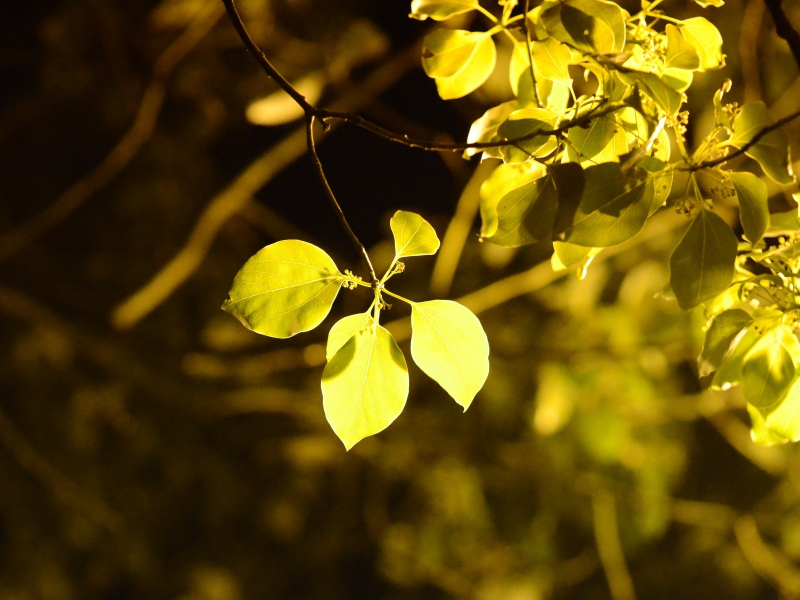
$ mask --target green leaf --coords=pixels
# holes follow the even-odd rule
[[[744,358],[742,369],[742,391],[748,402],[759,409],[765,409],[777,404],[790,387],[795,376],[795,367],[792,356],[800,354],[799,343],[790,328],[780,325],[762,334],[762,338],[754,345]]]
[[[681,308],[687,310],[715,296],[727,288],[733,278],[738,241],[728,225],[715,213],[702,209],[693,221],[670,258],[670,284]]]
[[[681,31],[685,40],[697,50],[700,58],[700,72],[725,67],[725,56],[722,52],[722,37],[717,28],[704,17],[693,17],[682,22]]]
[[[558,116],[545,109],[537,108],[525,108],[512,113],[509,117],[498,129],[497,135],[500,140],[507,139],[514,139],[541,131],[541,135],[522,141],[515,145],[502,146],[500,151],[506,163],[521,163],[530,160],[532,156],[545,156],[551,153],[555,148],[557,143],[554,137],[545,134],[555,126]]]
[[[411,351],[413,359],[424,372],[438,383],[466,410],[486,380],[489,370],[489,347],[487,338],[478,318],[467,308],[453,301],[434,300],[426,302],[412,304],[412,328]]]
[[[744,172],[731,172],[727,174],[734,186],[740,207],[740,218],[744,231],[745,237],[752,243],[759,241],[768,227],[770,218],[768,210],[768,194],[766,184],[753,174]]]
[[[743,336],[736,336],[731,343],[728,355],[724,358],[713,379],[711,389],[726,390],[740,383],[741,378],[742,366],[744,358],[750,350],[762,337],[753,327],[746,328]]]
[[[559,83],[569,88],[572,84],[572,79],[569,74],[568,68],[571,56],[570,50],[563,44],[552,38],[547,38],[541,42],[537,41],[532,41],[532,53],[534,69],[537,78],[545,79]]]
[[[674,177],[674,170],[666,168],[666,162],[653,156],[647,156],[638,162],[638,166],[644,169],[649,173],[647,184],[653,190],[650,196],[652,200],[648,215],[651,216],[664,204],[669,196],[671,190]]]
[[[574,244],[593,247],[606,247],[618,244],[636,235],[641,229],[648,216],[652,201],[652,188],[648,188],[646,179],[636,180],[632,183],[629,177],[622,173],[619,163],[606,163],[585,169],[585,182],[582,196],[571,227],[565,233],[564,240]]]
[[[602,54],[622,52],[625,45],[626,33],[625,14],[617,4],[600,0],[566,0],[541,12],[541,22],[549,35],[562,42],[584,52]]]
[[[326,350],[326,361],[330,361],[342,346],[352,337],[373,324],[373,320],[371,316],[368,312],[353,315],[343,318],[336,323],[331,329],[328,335]]]
[[[467,140],[468,143],[488,142],[494,139],[497,133],[499,126],[514,112],[520,108],[518,101],[511,101],[503,103],[488,110],[478,119],[473,123],[470,129]],[[501,158],[499,148],[488,148],[484,150],[473,148],[467,148],[464,152],[464,157],[468,158],[476,154],[483,152],[485,156],[490,156],[496,158]]]
[[[532,171],[528,181],[509,191],[498,202],[496,210],[498,221],[496,232],[491,236],[490,241],[504,247],[515,247],[540,241],[551,239],[558,206],[558,194],[552,176],[546,174],[544,166],[539,165],[538,171]]]
[[[423,66],[427,74],[435,79],[440,96],[444,99],[453,99],[467,95],[482,85],[493,72],[496,62],[496,47],[491,37],[484,32],[472,32],[460,30],[440,29],[433,32],[426,37],[423,44]]]
[[[431,18],[437,21],[444,21],[456,15],[462,14],[479,8],[479,0],[413,0],[411,7],[411,12],[410,17],[420,20]]]
[[[222,308],[236,317],[249,329],[261,334],[278,338],[286,338],[317,327],[327,315],[344,279],[331,258],[321,249],[311,244],[296,240],[284,240],[265,247],[247,261],[235,277],[229,295]]]
[[[751,438],[754,443],[764,446],[770,446],[781,444],[800,439],[800,411],[797,411],[797,418],[788,420],[786,419],[780,419],[780,425],[785,425],[780,429],[786,429],[794,435],[792,437],[784,436],[770,429],[765,418],[757,408],[748,404],[747,407],[748,413],[751,419]],[[794,413],[796,406],[791,406]],[[794,402],[789,402],[788,405],[794,405]],[[791,389],[788,395],[791,395]],[[796,402],[798,398],[793,399]]]
[[[568,268],[577,265],[587,259],[597,254],[602,249],[576,245],[565,242],[554,241],[554,251],[559,263],[562,268]]]
[[[682,94],[677,91],[665,83],[656,75],[651,73],[633,72],[619,72],[618,75],[622,81],[630,85],[638,84],[640,90],[649,97],[663,110],[670,116],[676,115],[680,109],[683,99]]]
[[[692,84],[694,75],[692,71],[683,70],[675,68],[667,69],[661,74],[661,80],[669,87],[678,92],[685,92]]]
[[[789,211],[771,214],[769,224],[765,233],[769,236],[775,236],[791,234],[800,231],[800,214],[797,208]]]
[[[408,371],[405,358],[391,334],[382,327],[374,324],[352,336],[335,354],[325,367],[322,376],[323,405],[326,417],[332,428],[348,450],[360,440],[383,430],[397,418],[405,406],[409,388]]]
[[[699,373],[702,378],[707,375],[719,368],[730,350],[732,343],[753,320],[748,313],[740,309],[730,309],[717,314],[713,319],[706,333],[702,352],[698,359]]]
[[[666,24],[667,48],[665,63],[666,68],[673,68],[693,71],[699,69],[701,65],[700,57],[696,48],[691,44],[685,40],[679,28],[671,24]]]
[[[526,163],[516,164],[501,163],[483,183],[480,190],[480,212],[482,223],[480,235],[482,239],[492,237],[497,231],[498,225],[497,206],[506,194],[543,176],[543,166],[539,163],[531,161]]]
[[[395,240],[396,259],[409,256],[419,256],[435,254],[439,248],[440,242],[434,229],[426,220],[416,213],[398,210],[391,219],[390,224]]]
[[[795,180],[791,165],[789,143],[787,134],[781,129],[777,129],[761,137],[758,142],[747,150],[746,154],[758,162],[766,174],[775,181],[783,185],[792,185]],[[744,106],[736,117],[733,124],[733,134],[730,140],[731,145],[741,148],[765,128],[774,124],[764,102],[755,102]]]
[[[713,101],[715,114],[715,124],[726,128],[729,130],[733,127],[728,112],[726,111],[722,101],[723,96],[731,91],[732,83],[731,79],[726,79],[723,83],[719,90],[715,92]]]
[[[592,120],[587,128],[579,127],[573,127],[568,131],[567,138],[570,143],[567,147],[567,160],[580,163],[582,167],[602,161],[594,160],[614,139],[621,126],[613,114],[609,114]],[[616,159],[616,154],[612,151],[611,161]]]

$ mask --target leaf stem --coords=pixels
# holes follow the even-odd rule
[[[389,295],[406,303],[413,306],[417,303],[392,292],[385,288],[384,287],[382,291]]]
[[[529,26],[527,17],[530,9],[530,0],[525,0],[523,10],[523,23],[522,25],[526,43],[526,47],[529,63],[529,69],[532,82],[532,94],[537,106],[541,108],[541,104],[536,86],[536,80],[534,70],[531,47],[532,43],[531,39]]]

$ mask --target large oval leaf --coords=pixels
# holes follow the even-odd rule
[[[759,241],[768,227],[770,218],[768,208],[768,192],[766,184],[753,174],[744,172],[730,172],[728,175],[735,188],[740,210],[740,218],[744,231],[745,237],[752,243]]]
[[[616,160],[615,146],[611,146],[609,155],[596,159],[610,145],[617,135],[617,131],[623,128],[613,114],[608,114],[592,120],[588,127],[572,127],[566,136],[570,143],[567,147],[567,161],[580,163],[584,167],[589,165]]]
[[[486,111],[480,118],[473,122],[467,138],[467,143],[474,143],[478,142],[483,143],[491,141],[495,136],[499,127],[508,117],[511,114],[520,108],[518,101],[510,101],[501,104]],[[464,152],[464,157],[468,158],[476,154],[483,152],[485,156],[490,156],[496,158],[501,158],[499,148],[488,148],[484,150],[476,148],[467,148]]]
[[[771,445],[782,443],[800,441],[800,378],[796,378],[778,404],[763,410],[748,404],[748,409],[752,422],[752,428],[751,435],[754,442],[763,445]]]
[[[700,66],[699,71],[705,71],[720,68],[725,65],[725,56],[722,52],[723,39],[717,28],[704,17],[695,17],[683,21],[681,25],[681,32],[686,42],[693,46],[697,50],[700,60]]]
[[[287,338],[316,327],[327,315],[344,279],[331,258],[321,249],[306,242],[295,240],[284,240],[265,247],[247,261],[235,277],[229,296],[221,308],[236,317],[248,328],[260,334],[278,338]]]
[[[497,136],[501,139],[513,139],[534,134],[541,131],[542,134],[515,144],[501,147],[500,151],[506,163],[522,163],[530,160],[532,156],[545,156],[555,150],[557,142],[554,137],[546,135],[546,132],[554,128],[558,117],[549,110],[538,108],[525,108],[514,112],[508,118],[498,129]]]
[[[436,233],[432,226],[418,214],[406,211],[398,210],[391,219],[390,224],[395,240],[396,259],[408,256],[419,256],[436,254],[440,244]]]
[[[502,246],[513,247],[551,239],[558,207],[558,195],[552,176],[546,174],[545,167],[537,163],[537,169],[530,173],[530,179],[506,193],[499,201],[496,208],[497,220],[497,228],[490,241]]]
[[[622,52],[625,46],[626,32],[625,15],[621,8],[615,3],[602,0],[566,0],[541,12],[541,22],[549,35],[584,52],[601,54]]]
[[[792,185],[795,180],[791,165],[789,143],[787,134],[781,129],[776,129],[763,136],[752,146],[746,151],[747,155],[756,160],[768,176],[782,185]],[[729,143],[735,146],[741,148],[765,128],[773,124],[766,105],[762,102],[754,102],[743,107],[736,117],[733,124],[733,133]]]
[[[532,161],[526,163],[516,164],[501,163],[482,184],[480,190],[481,238],[490,238],[497,232],[498,226],[497,208],[499,203],[506,194],[543,176],[543,166],[539,163]]]
[[[733,278],[735,261],[738,244],[737,239],[727,224],[716,214],[707,210],[701,210],[691,224],[670,258],[670,284],[682,309],[687,310],[717,295],[730,285]]]
[[[666,24],[667,50],[665,61],[665,67],[693,71],[699,69],[701,65],[700,57],[696,48],[691,44],[685,40],[679,28],[671,24]]]
[[[442,21],[456,15],[465,13],[479,8],[479,0],[413,0],[411,6],[411,12],[409,16],[419,20],[424,20],[428,18],[438,21]]]
[[[440,96],[444,99],[453,99],[467,95],[482,85],[491,74],[496,64],[496,47],[491,37],[484,32],[472,32],[460,30],[439,29],[426,36],[423,46],[423,66],[427,74],[435,79]]]
[[[409,388],[408,371],[405,359],[395,340],[387,330],[377,324],[357,332],[339,349],[325,367],[322,378],[323,405],[326,417],[332,428],[348,450],[360,440],[383,430],[397,418],[405,406]]]
[[[559,83],[564,86],[569,88],[573,83],[568,71],[571,55],[570,50],[563,44],[559,42],[554,38],[547,38],[541,42],[537,41],[532,42],[532,46],[531,51],[533,59],[534,71],[538,77]]]
[[[368,327],[371,327],[373,320],[369,312],[347,316],[339,320],[331,329],[329,333],[326,348],[326,360],[330,361],[346,342],[355,335]]]
[[[453,301],[436,300],[412,304],[412,328],[411,351],[413,359],[423,371],[438,383],[466,410],[486,380],[489,370],[489,347],[486,335],[477,317],[465,307]]]
[[[800,354],[800,345],[789,327],[779,325],[765,333],[744,358],[742,370],[742,391],[748,402],[759,409],[765,409],[777,404],[788,390],[795,376],[795,367],[793,357]]]
[[[717,314],[713,319],[706,333],[701,355],[698,359],[699,372],[701,377],[706,376],[721,366],[723,361],[729,352],[733,342],[753,320],[748,313],[740,309],[730,309]]]

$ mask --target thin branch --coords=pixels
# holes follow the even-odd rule
[[[744,98],[747,103],[758,101],[762,99],[762,85],[758,53],[759,37],[762,27],[765,6],[763,0],[748,0],[742,20],[739,42],[739,48],[741,60],[744,89]]]
[[[731,154],[719,158],[690,165],[685,170],[692,172],[717,166],[744,154],[764,137],[771,132],[800,117],[800,110],[798,110],[778,120],[772,124],[763,128],[748,141]]]
[[[775,549],[766,544],[760,534],[753,518],[749,516],[742,516],[736,522],[734,528],[735,537],[744,556],[756,572],[779,591],[783,597],[792,600],[800,599],[800,570],[789,560]]]
[[[221,7],[214,5],[196,17],[186,30],[163,52],[154,65],[152,79],[145,90],[134,121],[128,130],[100,164],[90,173],[72,185],[44,210],[26,222],[0,236],[0,260],[7,258],[21,249],[40,238],[60,224],[80,206],[110,183],[133,159],[151,137],[165,97],[167,78],[172,71],[207,34],[223,14]]]
[[[616,505],[614,495],[609,490],[601,489],[592,494],[592,504],[595,534],[599,558],[605,572],[612,600],[636,600],[635,589],[625,559],[618,529]]]
[[[788,44],[798,66],[800,66],[800,33],[794,28],[784,10],[783,11],[782,0],[764,0],[774,22],[778,36],[784,39]]]
[[[541,107],[541,103],[538,97],[538,92],[536,88],[536,80],[534,70],[531,48],[531,41],[530,30],[528,20],[528,15],[530,8],[530,0],[524,0],[522,25],[526,43],[526,48],[529,61],[529,68],[532,81],[532,90],[533,98],[537,105]]]
[[[328,182],[322,165],[316,150],[313,131],[316,117],[313,114],[307,113],[306,120],[306,137],[308,149],[310,155],[316,171],[325,191],[329,201],[334,209],[342,225],[354,246],[357,249],[369,271],[372,280],[373,286],[377,285],[379,281],[367,252],[364,246],[352,229],[347,220]]]

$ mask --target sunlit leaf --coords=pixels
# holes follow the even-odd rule
[[[800,214],[797,208],[789,211],[770,214],[769,224],[765,233],[770,236],[776,236],[786,234],[791,234],[800,231]]]
[[[744,231],[745,236],[750,242],[754,243],[761,239],[769,224],[770,219],[767,202],[768,196],[766,184],[753,174],[744,172],[730,172],[728,175],[735,188],[740,210],[740,218]]]
[[[758,142],[747,150],[746,154],[757,161],[767,175],[777,182],[783,185],[790,185],[794,183],[795,179],[791,164],[788,136],[782,129],[776,129],[761,137]],[[766,106],[763,102],[755,102],[744,106],[736,117],[733,124],[733,134],[729,143],[740,148],[750,141],[765,128],[773,124]]]
[[[625,45],[626,34],[625,15],[620,7],[615,3],[602,0],[566,0],[541,12],[541,22],[549,35],[584,52],[602,54],[622,52]]]
[[[592,120],[588,127],[572,127],[566,136],[570,143],[567,147],[567,156],[570,161],[580,163],[585,166],[617,159],[613,147],[610,155],[605,161],[596,159],[601,152],[610,145],[621,126],[613,114],[609,114]]]
[[[694,0],[700,7],[706,8],[710,6],[715,7],[722,7],[724,4],[724,0]]]
[[[691,71],[683,70],[675,68],[671,68],[665,70],[661,75],[661,80],[670,88],[678,92],[684,92],[692,85],[694,73]]]
[[[704,377],[719,368],[730,349],[732,343],[753,320],[748,313],[740,309],[730,309],[717,314],[713,319],[706,333],[703,348],[698,363],[700,376]]]
[[[512,113],[520,108],[518,101],[510,101],[501,104],[488,110],[478,119],[473,123],[470,129],[467,140],[468,143],[487,142],[491,141],[495,136],[499,127],[508,117]],[[464,157],[468,158],[481,152],[488,156],[498,158],[502,157],[498,148],[490,148],[483,150],[472,148],[467,148],[464,152]]]
[[[496,47],[491,37],[484,32],[472,32],[460,30],[440,29],[433,32],[426,37],[423,44],[423,66],[427,74],[435,79],[440,96],[444,99],[453,99],[467,95],[482,85],[491,74],[494,69],[496,61]]]
[[[544,166],[532,161],[527,163],[515,164],[504,163],[499,165],[483,183],[480,190],[481,238],[489,238],[497,232],[498,225],[497,208],[499,203],[509,192],[534,181],[544,175]]]
[[[631,72],[619,73],[619,78],[630,85],[638,84],[640,90],[649,97],[662,109],[670,116],[677,114],[680,109],[683,99],[680,93],[665,83],[656,75],[651,73]]]
[[[478,318],[467,308],[453,301],[434,300],[426,302],[412,304],[412,330],[411,351],[413,359],[424,372],[438,383],[466,410],[484,383],[489,371],[489,350],[488,341]]]
[[[606,247],[618,244],[636,235],[641,229],[648,216],[652,202],[652,188],[648,188],[645,179],[631,181],[627,175],[622,173],[619,163],[606,163],[586,169],[583,193],[571,227],[565,232],[564,240],[577,245],[596,247]]]
[[[348,450],[360,440],[383,430],[397,418],[405,406],[409,388],[408,371],[404,356],[389,332],[382,327],[374,325],[356,333],[338,350],[325,367],[322,376],[323,405],[326,417],[332,428]]]
[[[750,327],[745,329],[744,334],[736,337],[731,341],[729,352],[716,372],[712,381],[712,389],[726,390],[734,386],[738,385],[741,379],[743,359],[757,341],[761,340],[761,336],[754,328]]]
[[[700,66],[699,71],[713,70],[725,66],[725,56],[722,52],[722,37],[717,28],[704,17],[695,17],[683,21],[680,29],[686,42],[693,46],[698,52],[700,59]]]
[[[757,408],[764,409],[776,405],[789,388],[795,376],[795,368],[793,356],[800,354],[800,345],[790,328],[779,325],[763,333],[762,337],[744,357],[741,383],[743,393],[748,402]]]
[[[538,169],[532,170],[528,181],[510,190],[499,200],[496,210],[498,222],[497,229],[489,240],[501,246],[513,247],[551,239],[558,206],[558,195],[552,175],[546,175],[545,167],[538,164]]]
[[[554,127],[558,117],[546,109],[536,108],[525,108],[512,113],[509,117],[498,129],[497,134],[499,139],[515,139],[542,131],[542,134],[514,144],[501,147],[501,154],[506,162],[515,163],[527,162],[533,156],[545,156],[554,150],[556,146],[556,141],[553,136],[549,136],[545,133]]]
[[[732,282],[738,241],[728,225],[715,213],[702,209],[694,219],[670,258],[670,284],[681,308],[687,310],[711,298],[725,289]]]
[[[398,210],[391,219],[390,224],[395,241],[396,258],[411,256],[419,256],[436,254],[440,244],[436,233],[432,226],[418,214],[406,211]]]
[[[373,319],[369,313],[360,313],[346,317],[338,321],[331,329],[329,333],[326,348],[326,360],[330,361],[342,346],[352,337],[363,330],[372,325]]]
[[[287,338],[316,327],[327,315],[344,279],[331,258],[321,249],[306,242],[295,240],[285,240],[267,246],[247,261],[235,277],[229,295],[222,308],[236,317],[249,329],[270,337]]]
[[[466,13],[479,7],[479,0],[412,0],[410,17],[420,20],[431,18],[437,21],[442,21],[456,15]]]
[[[554,254],[557,258],[561,268],[568,268],[576,265],[597,254],[602,249],[577,245],[565,242],[556,241],[554,244]]]
[[[755,407],[749,404],[747,406],[748,413],[751,419],[751,438],[754,443],[764,446],[771,446],[786,443],[800,438],[800,411],[795,411],[794,402],[784,403],[774,413],[778,413],[781,407],[785,404],[792,408],[792,415],[794,418],[796,412],[796,418],[790,419],[779,419],[784,426],[780,428],[793,434],[791,438],[780,434],[768,427],[767,421],[760,411]],[[786,396],[794,396],[791,389]],[[795,403],[799,399],[795,397],[794,399]]]
[[[665,64],[666,68],[673,68],[693,71],[699,69],[701,65],[700,57],[696,48],[691,44],[685,40],[679,28],[671,24],[666,24],[667,47],[667,51],[665,59]]]
[[[638,166],[644,169],[649,173],[648,178],[647,185],[652,188],[651,199],[651,204],[648,215],[650,216],[663,206],[669,196],[672,186],[674,175],[674,170],[666,168],[666,162],[653,156],[647,156],[638,162]]]
[[[571,87],[572,81],[568,69],[570,61],[570,52],[568,48],[553,38],[548,38],[540,42],[538,41],[532,41],[532,51],[534,70],[537,77],[557,82],[566,87]]]

